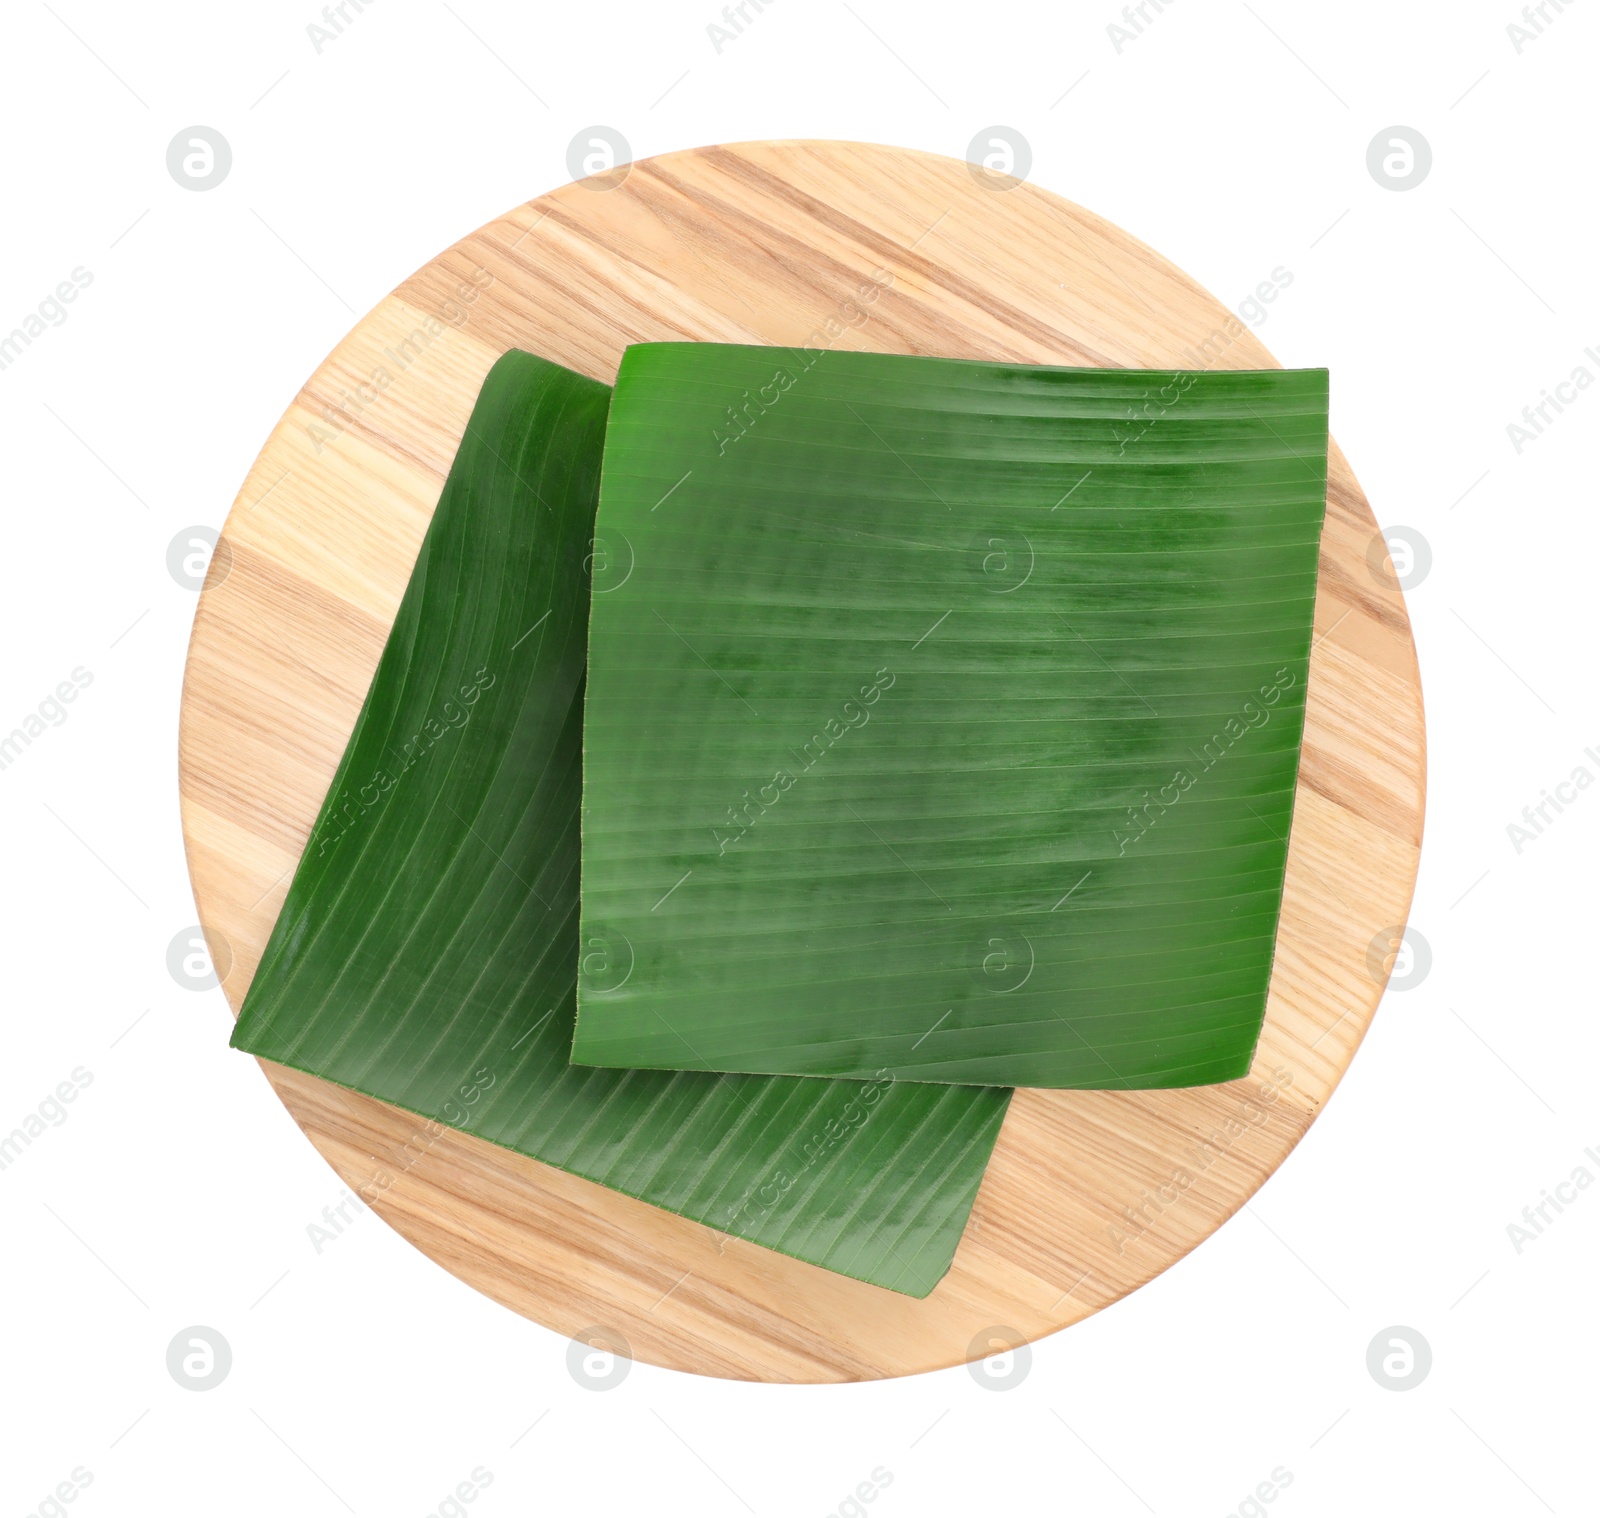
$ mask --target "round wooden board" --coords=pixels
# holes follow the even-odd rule
[[[667,339],[822,346],[1073,365],[1187,368],[1276,366],[1254,335],[1188,277],[1119,229],[1034,186],[992,179],[960,162],[898,149],[837,142],[772,142],[692,150],[635,164],[622,176],[567,185],[486,225],[427,265],[363,319],[311,378],[272,433],[229,516],[193,626],[180,721],[181,812],[195,895],[231,1005],[240,1006],[358,711],[483,375],[504,349],[523,348],[610,383],[628,343]],[[1144,1283],[1202,1241],[1248,1199],[1306,1131],[1350,1061],[1376,1008],[1415,881],[1423,818],[1424,738],[1419,679],[1408,620],[1366,501],[1342,454],[1330,446],[1328,512],[1322,544],[1308,710],[1282,917],[1265,1028],[1250,1079],[1208,1088],[1134,1093],[1019,1090],[949,1276],[921,1302],[798,1262],[463,1134],[449,1132],[408,1168],[398,1155],[421,1121],[403,1111],[276,1066],[263,1068],[295,1120],[353,1190],[386,1169],[399,1175],[375,1209],[444,1268],[509,1307],[569,1337],[600,1326],[649,1363],[724,1377],[790,1382],[857,1380],[949,1367],[988,1352],[990,1337],[1038,1338],[1083,1318]]]

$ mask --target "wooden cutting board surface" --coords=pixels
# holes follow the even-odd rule
[[[920,152],[840,142],[773,142],[688,150],[563,187],[488,224],[430,262],[356,325],[296,396],[256,461],[226,522],[193,626],[180,721],[181,814],[196,900],[232,1008],[240,1006],[363,698],[482,378],[500,352],[518,346],[610,383],[627,343],[668,339],[818,346],[1088,366],[1250,368],[1277,364],[1250,331],[1178,269],[1112,225],[1044,191]],[[434,1140],[414,1115],[274,1065],[262,1067],[296,1121],[352,1190],[390,1176],[375,1210],[462,1281],[563,1335],[626,1344],[635,1359],[716,1376],[794,1382],[866,1379],[947,1367],[1071,1325],[1149,1280],[1211,1234],[1251,1196],[1305,1132],[1347,1067],[1376,1009],[1411,899],[1423,826],[1424,736],[1420,684],[1408,619],[1367,501],[1338,448],[1331,448],[1307,719],[1282,918],[1265,1029],[1250,1079],[1193,1091],[1017,1092],[950,1275],[922,1302],[800,1263],[452,1130]]]

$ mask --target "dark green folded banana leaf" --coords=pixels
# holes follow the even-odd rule
[[[457,1127],[742,1238],[901,1292],[924,1296],[947,1271],[1007,1105],[1008,1093],[892,1082],[841,1082],[584,1069],[569,1065],[578,956],[581,735],[591,541],[609,388],[527,354],[512,351],[495,364],[480,394],[377,671],[237,1023],[233,1045]]]
[[[1066,369],[844,352],[654,343],[627,351],[611,410],[597,533],[616,567],[593,607],[586,709],[582,934],[597,950],[580,979],[574,1060],[582,1064],[860,1077],[883,1069],[910,1081],[1133,1088],[1208,1084],[1246,1074],[1263,1018],[1282,891],[1301,737],[1326,476],[1327,371],[1182,373]]]

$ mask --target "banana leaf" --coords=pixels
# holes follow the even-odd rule
[[[713,345],[650,344],[626,352],[610,416],[597,533],[613,558],[612,582],[594,596],[586,709],[582,934],[596,950],[579,981],[576,1063],[842,1077],[886,1071],[908,1081],[1137,1089],[1214,1083],[1246,1074],[1265,1011],[1298,765],[1326,479],[1327,371],[1151,373]]]
[[[233,1045],[448,1124],[755,1243],[910,1295],[926,1295],[948,1268],[1008,1102],[1003,1091],[898,1083],[887,1077],[845,1082],[583,1069],[569,1064],[578,960],[581,740],[593,525],[610,388],[524,353],[507,353],[482,388],[370,689],[235,1027]]]

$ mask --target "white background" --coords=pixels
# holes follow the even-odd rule
[[[311,0],[236,5],[15,0],[6,5],[0,334],[82,266],[94,281],[1,375],[0,734],[21,722],[79,665],[94,681],[0,777],[4,963],[0,1133],[82,1066],[94,1079],[0,1179],[0,1499],[22,1516],[81,1466],[72,1514],[435,1514],[457,1483],[492,1473],[467,1511],[826,1515],[880,1466],[893,1474],[870,1513],[1253,1514],[1246,1498],[1282,1466],[1273,1514],[1594,1512],[1597,1186],[1517,1253],[1506,1227],[1580,1164],[1600,1178],[1592,885],[1600,789],[1586,792],[1518,854],[1506,826],[1600,747],[1594,676],[1598,386],[1518,454],[1506,426],[1600,347],[1593,283],[1596,8],[1571,4],[1518,53],[1512,3],[1290,5],[1287,0],[1175,0],[1118,53],[1112,3],[935,8],[900,0],[776,0],[718,53],[712,0],[533,8],[479,0],[377,0],[317,53]],[[1385,526],[1408,525],[1431,546],[1432,570],[1409,594],[1427,697],[1430,807],[1413,925],[1432,946],[1432,972],[1386,1002],[1327,1114],[1246,1211],[1152,1286],[1035,1349],[1026,1381],[998,1394],[963,1370],[844,1388],[747,1387],[638,1367],[612,1392],[582,1390],[566,1370],[567,1341],[480,1298],[367,1214],[318,1256],[305,1231],[341,1188],[246,1057],[230,1052],[223,994],[180,989],[166,969],[167,943],[195,919],[177,821],[175,745],[180,676],[196,598],[167,573],[168,542],[194,523],[219,527],[252,458],[301,382],[362,313],[418,266],[485,220],[566,180],[567,144],[593,122],[621,130],[637,157],[720,140],[835,136],[963,155],[979,128],[1005,123],[1032,144],[1032,178],[1146,239],[1232,305],[1281,264],[1294,276],[1259,332],[1283,362],[1331,367],[1334,428]],[[234,1351],[228,1380],[205,1394],[178,1387],[164,1364],[169,1339],[193,1323],[218,1329]],[[164,162],[174,133],[199,122],[228,138],[232,173],[205,194],[179,188]],[[1401,123],[1427,137],[1434,167],[1417,189],[1385,190],[1365,166],[1373,135]],[[1414,1391],[1382,1388],[1366,1369],[1368,1342],[1394,1324],[1427,1338],[1434,1366]]]

